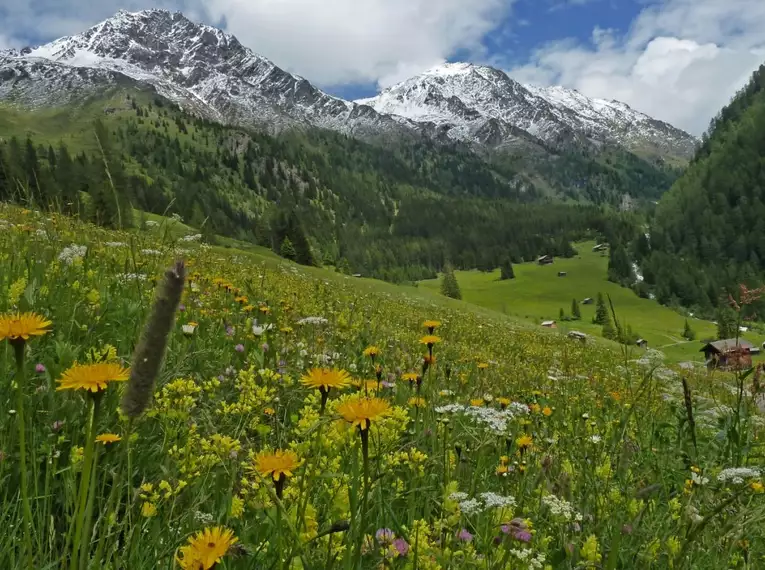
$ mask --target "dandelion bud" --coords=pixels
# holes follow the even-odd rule
[[[163,360],[169,334],[173,327],[175,314],[184,288],[185,268],[182,261],[177,261],[174,266],[166,271],[163,283],[157,294],[152,311],[133,356],[130,376],[127,388],[121,404],[123,413],[131,418],[138,417],[146,410]]]

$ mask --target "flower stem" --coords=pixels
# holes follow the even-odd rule
[[[363,544],[365,536],[368,504],[369,486],[369,428],[365,429],[360,429],[360,433],[362,448],[362,462],[363,468],[362,481],[363,485],[359,521],[354,568],[361,568],[361,557]]]
[[[33,559],[31,533],[32,529],[32,517],[28,489],[28,477],[26,461],[26,431],[24,409],[24,395],[23,390],[25,383],[24,355],[25,343],[22,339],[17,339],[13,344],[16,362],[16,374],[17,418],[20,459],[20,477],[24,524],[24,542],[25,556],[28,568],[34,568]]]
[[[83,536],[83,529],[90,486],[90,481],[93,464],[93,457],[96,433],[97,429],[97,419],[99,398],[94,396],[91,400],[91,407],[84,454],[83,465],[83,470],[80,482],[78,498],[78,505],[76,513],[75,530],[75,534],[70,566],[70,570],[76,570],[79,566],[79,552],[83,547],[82,542],[91,540],[89,536]]]

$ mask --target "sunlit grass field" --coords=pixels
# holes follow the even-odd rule
[[[194,231],[163,218],[150,219],[144,230],[110,231],[57,216],[0,205],[0,525],[0,568],[131,569],[474,569],[757,568],[765,564],[763,483],[761,474],[763,423],[758,411],[760,370],[708,376],[705,370],[677,370],[652,351],[626,354],[610,343],[580,343],[489,309],[447,300],[423,288],[404,288],[291,264],[259,251],[204,245]],[[556,308],[517,302],[518,317],[558,317]],[[525,267],[517,267],[518,300],[533,298]],[[570,263],[569,283],[577,282],[574,260],[549,267],[552,277]],[[634,308],[632,326],[646,336],[651,333]],[[567,297],[596,294],[582,286]],[[459,275],[465,294],[470,297],[466,274]]]
[[[592,323],[596,308],[595,304],[583,305],[581,301],[588,298],[596,299],[598,293],[610,296],[618,319],[631,326],[637,334],[648,341],[650,347],[664,352],[669,360],[677,361],[703,361],[703,355],[699,351],[705,339],[715,338],[716,326],[711,322],[684,316],[652,300],[640,298],[631,291],[607,280],[608,255],[592,251],[594,241],[575,244],[578,255],[571,259],[557,258],[552,265],[541,266],[535,263],[514,264],[515,280],[500,281],[500,272],[457,271],[456,275],[465,301],[497,311],[537,325],[546,320],[556,320],[561,332],[576,330],[592,335],[601,336],[601,326]],[[560,322],[559,317],[560,308],[570,317],[573,298],[580,302],[581,320]],[[741,335],[758,347],[765,341],[765,335],[750,331]],[[682,336],[686,318],[696,334],[696,340],[688,342]],[[421,287],[438,293],[440,279],[421,282]],[[566,277],[558,277],[558,272],[567,272]]]

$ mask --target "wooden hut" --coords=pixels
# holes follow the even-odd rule
[[[751,367],[752,363],[751,354],[752,344],[744,339],[725,339],[708,343],[699,351],[704,353],[708,369],[736,370]]]

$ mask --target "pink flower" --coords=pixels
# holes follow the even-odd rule
[[[468,530],[463,528],[457,533],[456,537],[460,540],[466,542],[471,542],[473,538],[473,536]]]
[[[405,539],[400,538],[393,541],[393,545],[397,552],[398,552],[399,556],[403,557],[407,556],[409,550],[409,546]]]
[[[244,352],[245,348],[243,344],[238,344],[235,346],[235,350],[240,353]]]
[[[36,363],[35,369],[36,373],[41,374],[45,373],[46,372],[46,368],[42,363],[38,363],[37,365]]]

